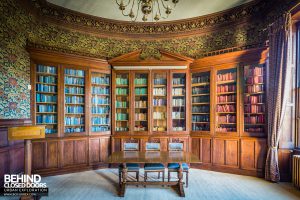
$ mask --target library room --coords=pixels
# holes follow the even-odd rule
[[[1,0],[0,5],[0,173],[0,199],[21,200],[125,199],[164,200],[174,199],[233,200],[300,200],[300,0],[290,0],[109,0]]]

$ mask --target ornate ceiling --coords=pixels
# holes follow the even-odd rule
[[[161,19],[160,21],[180,20],[190,18],[197,17],[222,11],[244,4],[253,0],[180,0],[176,7],[167,20]],[[47,1],[56,5],[61,6],[65,8],[94,16],[108,19],[121,20],[130,20],[130,18],[123,16],[116,5],[115,0],[72,0],[47,0]],[[140,14],[137,21],[141,21],[142,15]]]

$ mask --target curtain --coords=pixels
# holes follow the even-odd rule
[[[285,110],[287,102],[289,85],[287,82],[291,77],[291,63],[290,65],[291,57],[291,27],[290,29],[291,23],[290,22],[291,18],[290,14],[285,14],[285,15],[276,20],[269,28],[269,66],[267,72],[268,82],[267,105],[268,121],[267,125],[268,137],[268,148],[266,161],[265,168],[265,179],[274,182],[280,181],[280,176],[278,162],[278,149],[280,137],[283,132],[284,135],[284,130],[282,130],[282,126],[283,120],[285,114]]]

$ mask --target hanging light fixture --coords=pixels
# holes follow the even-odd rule
[[[178,0],[116,0],[116,2],[119,8],[124,16],[128,16],[131,20],[132,21],[136,21],[140,12],[141,12],[143,16],[142,19],[144,22],[148,21],[149,16],[151,17],[152,21],[158,22],[161,18],[163,19],[167,19],[169,15],[170,15],[172,11],[172,7],[175,8],[176,4],[180,1]],[[129,11],[125,12],[128,7]]]

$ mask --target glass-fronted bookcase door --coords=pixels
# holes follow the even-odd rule
[[[111,97],[110,99],[111,91],[111,78],[110,71],[102,70],[91,70],[89,75],[90,79],[90,116],[90,135],[99,134],[111,134]]]
[[[88,72],[85,67],[70,66],[64,65],[62,69],[63,71],[63,84],[64,82],[63,88],[64,108],[63,112],[64,120],[64,128],[63,130],[64,136],[86,135],[88,131],[87,130],[89,126],[89,121],[87,116],[88,114],[87,110],[88,106],[87,77]]]
[[[61,108],[59,103],[60,101],[59,89],[60,87],[60,70],[59,65],[51,63],[31,63],[31,69],[33,98],[32,97],[33,103],[33,124],[40,125],[45,125],[45,131],[46,137],[58,137],[60,128],[59,119],[60,119],[59,112]]]

